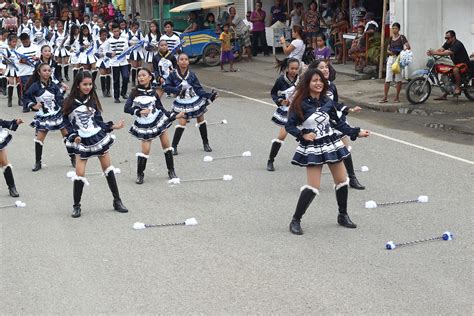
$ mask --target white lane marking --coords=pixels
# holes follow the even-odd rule
[[[469,164],[474,165],[474,161],[473,161],[452,155],[439,151],[418,145],[402,140],[371,131],[371,134],[377,136],[396,142],[409,146],[433,153],[442,156],[456,160],[462,162]],[[276,104],[271,103],[261,100],[243,95],[230,91],[206,85],[203,85],[215,90],[249,100],[256,102],[274,107],[277,107]]]

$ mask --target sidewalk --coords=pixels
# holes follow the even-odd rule
[[[381,112],[388,112],[427,117],[427,124],[432,124],[434,128],[441,128],[467,134],[474,134],[474,102],[469,101],[464,95],[460,96],[458,101],[451,97],[446,101],[433,101],[435,97],[441,95],[439,87],[433,87],[431,95],[427,102],[421,105],[412,105],[407,101],[405,91],[406,84],[403,85],[400,97],[400,103],[393,103],[395,92],[395,86],[390,87],[388,102],[383,104],[377,102],[383,97],[384,79],[361,79],[361,75],[355,71],[352,64],[340,65],[333,65],[337,71],[336,83],[341,101],[353,106],[357,105],[370,110]],[[222,75],[234,82],[238,79],[244,79],[244,82],[240,81],[238,89],[242,88],[249,93],[254,90],[254,96],[258,98],[268,98],[269,92],[278,75],[274,56],[260,57],[253,57],[253,62],[239,61],[234,67],[240,70],[235,73],[226,73]],[[217,76],[221,74],[218,67],[212,68],[201,66],[211,73]],[[279,60],[285,57],[281,54],[277,54]]]

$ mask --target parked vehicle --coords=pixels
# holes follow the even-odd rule
[[[456,87],[453,71],[454,66],[444,64],[439,60],[443,57],[433,56],[428,59],[427,68],[418,70],[414,72],[415,78],[410,81],[406,90],[407,99],[412,104],[420,104],[425,102],[430,97],[432,86],[438,86],[442,92],[450,95],[454,95]],[[469,100],[474,101],[474,69],[469,70],[467,69],[461,69],[461,90]],[[471,67],[474,67],[473,62],[471,62]]]

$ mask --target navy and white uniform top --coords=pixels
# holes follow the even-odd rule
[[[188,69],[185,74],[181,74],[178,68],[170,74],[166,80],[163,88],[166,93],[178,95],[173,103],[173,111],[177,113],[181,112],[185,112],[185,118],[197,118],[204,114],[207,110],[207,106],[212,98],[212,94],[205,91],[202,87],[196,75]]]
[[[145,47],[144,45],[146,52],[146,60],[149,64],[150,63],[152,62],[154,57],[158,54],[159,46],[159,36],[158,34],[154,34],[150,32],[149,34],[145,36]]]
[[[72,111],[67,115],[64,118],[69,135],[66,145],[70,145],[73,149],[74,153],[80,155],[80,159],[87,159],[94,156],[101,156],[107,153],[114,142],[114,136],[109,134],[113,131],[113,122],[104,122],[101,113],[98,109],[94,101],[88,97],[81,99],[75,99],[72,107]],[[79,145],[74,142],[77,136],[81,138]]]
[[[164,108],[160,100],[156,95],[156,89],[138,86],[132,94],[137,93],[132,97],[131,95],[125,105],[124,112],[132,115],[135,117],[135,121],[129,131],[134,136],[139,139],[148,140],[158,137],[167,129],[172,125],[172,121],[175,119],[176,113],[170,113]],[[151,110],[147,115],[142,115],[140,112],[145,109]]]
[[[7,56],[8,44],[6,42],[0,41],[0,69],[6,69],[7,67],[6,63],[3,63],[3,57],[4,55]]]
[[[175,57],[168,51],[164,56],[160,53],[156,54],[156,55],[153,59],[153,72],[157,82],[159,78],[163,78],[165,81],[173,71],[173,70],[177,68],[177,62]]]
[[[19,58],[16,54],[12,52],[13,48],[8,47],[4,49],[5,55],[6,57],[12,61],[15,66],[19,69]],[[7,63],[6,65],[6,69],[5,74],[7,77],[16,77],[18,76],[18,72],[13,65]]]
[[[291,101],[294,92],[299,80],[298,76],[293,80],[289,79],[287,74],[282,74],[276,81],[271,91],[271,95],[272,99],[278,107],[274,113],[272,117],[272,121],[277,125],[283,127],[286,125],[289,105],[283,105],[282,101],[286,100]]]
[[[47,38],[48,30],[47,28],[42,26],[38,28],[37,29],[34,25],[31,30],[30,37],[32,39],[33,43],[39,46],[41,46],[47,44]]]
[[[296,112],[290,112],[288,116],[288,121],[285,127],[287,132],[296,137],[299,145],[292,160],[292,164],[302,166],[315,165],[319,165],[327,163],[334,163],[340,161],[349,155],[349,152],[339,137],[335,133],[334,128],[349,136],[353,141],[357,138],[361,128],[352,128],[344,121],[339,118],[337,114],[336,104],[325,95],[320,100],[309,97],[302,101],[301,107],[303,114],[303,118],[299,117]],[[317,137],[312,141],[308,141],[303,138],[304,134],[315,133]]]
[[[78,58],[78,63],[83,64],[92,64],[96,62],[96,59],[94,55],[94,47],[95,43],[94,42],[91,35],[87,36],[89,37],[83,37],[81,42],[81,38],[80,36],[76,42],[75,41],[75,46],[76,56],[78,51],[79,53],[80,51]]]
[[[0,119],[0,150],[3,150],[8,144],[11,141],[12,137],[10,133],[9,134],[9,130],[14,131],[16,131],[18,127],[16,120],[9,121]]]
[[[108,68],[110,67],[110,58],[105,55],[110,47],[106,39],[103,43],[100,39],[100,38],[95,41],[95,52],[94,54],[97,60],[97,67]]]
[[[94,41],[98,40],[100,36],[100,29],[101,29],[99,25],[95,24],[94,24],[92,28],[91,33],[94,39]]]
[[[63,94],[58,85],[49,80],[46,84],[40,81],[34,82],[27,90],[23,97],[23,102],[28,108],[32,109],[36,104],[41,103],[42,107],[36,112],[32,126],[39,130],[48,130],[48,131],[61,129],[65,126],[62,115]]]
[[[129,48],[133,46],[142,40],[143,40],[143,36],[141,30],[138,29],[135,33],[131,30],[128,31],[128,40]],[[143,49],[144,48],[140,47],[131,52],[128,59],[137,61],[145,59],[144,58]]]
[[[22,33],[26,33],[26,34],[30,35],[33,27],[30,23],[25,24],[21,24],[18,28],[17,36],[19,37]]]
[[[54,48],[54,55],[57,56],[65,57],[69,56],[69,53],[66,48],[67,42],[69,37],[67,33],[63,30],[63,32],[56,31],[53,35],[50,41],[50,46]]]
[[[129,48],[128,43],[128,38],[123,39],[125,38],[122,37],[116,38],[112,36],[107,40],[108,44],[107,45],[109,46],[106,51],[109,53],[106,53],[107,57],[111,58],[111,66],[113,67],[126,66],[129,64],[126,57],[119,60],[117,58],[119,55]],[[113,58],[111,52],[113,52],[116,54]]]
[[[61,69],[62,68],[58,67],[58,63],[52,58],[49,58],[51,59],[47,62],[46,63],[50,66],[51,70],[51,78],[53,83],[57,84],[63,82],[62,73],[61,74]],[[36,62],[36,67],[40,64],[45,62],[41,58],[40,60]]]

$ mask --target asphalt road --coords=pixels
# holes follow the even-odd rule
[[[111,150],[113,164],[122,170],[118,180],[123,202],[131,211],[127,214],[120,214],[112,210],[112,197],[103,176],[88,175],[90,186],[84,188],[81,219],[71,219],[72,185],[65,173],[71,170],[59,133],[49,134],[44,147],[44,169],[36,173],[30,172],[34,159],[33,130],[25,124],[16,132],[8,150],[21,200],[27,203],[27,208],[1,208],[1,284],[0,313],[5,314],[86,314],[109,313],[132,314],[383,314],[472,314],[472,204],[473,146],[445,140],[404,129],[395,129],[380,123],[363,113],[350,118],[351,124],[409,143],[402,143],[376,135],[354,142],[353,151],[355,167],[366,165],[371,171],[359,174],[360,181],[368,188],[364,191],[349,190],[349,214],[359,226],[355,231],[339,227],[336,222],[337,208],[330,175],[323,175],[321,194],[312,204],[302,222],[305,235],[296,237],[288,232],[288,225],[295,207],[300,187],[305,184],[305,169],[289,164],[297,143],[289,137],[275,162],[276,172],[268,173],[265,168],[271,141],[277,134],[277,128],[270,121],[274,108],[267,104],[268,93],[242,80],[237,93],[261,100],[263,103],[222,92],[206,116],[209,123],[227,119],[228,125],[209,126],[209,137],[214,157],[252,152],[252,157],[202,162],[204,156],[198,130],[192,121],[184,133],[175,162],[177,175],[186,180],[232,174],[233,181],[191,182],[172,187],[168,186],[163,154],[158,141],[154,143],[143,186],[135,185],[137,141],[126,132],[133,118],[123,113],[123,106],[104,99],[104,119],[111,120],[126,119],[126,128],[116,132],[117,142]],[[388,251],[383,248],[388,240],[400,242],[441,235],[446,229],[454,233],[455,240],[432,242]],[[154,224],[182,221],[193,216],[200,222],[197,226],[154,228],[138,231],[131,229],[135,221]],[[363,208],[366,200],[374,200],[379,202],[415,199],[419,195],[429,195],[429,202],[370,209]],[[236,74],[225,74],[211,81],[203,70],[202,83],[224,88]],[[30,121],[32,114],[19,114],[18,108],[6,108],[2,103],[1,118],[21,117]],[[13,202],[2,183],[0,195],[0,206]],[[99,172],[99,162],[95,158],[88,163],[88,172]],[[422,146],[434,151],[423,150],[409,144]],[[168,108],[172,101],[165,99]]]

